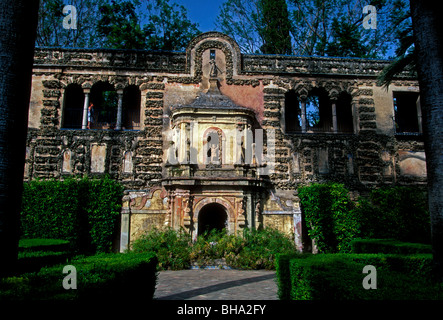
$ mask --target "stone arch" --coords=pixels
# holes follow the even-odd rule
[[[235,212],[234,208],[230,202],[222,198],[216,197],[208,197],[201,200],[194,204],[193,213],[194,211],[194,222],[196,226],[196,235],[199,234],[198,226],[198,222],[199,216],[203,207],[207,205],[212,203],[216,203],[221,205],[225,208],[227,216],[227,229],[228,233],[234,233]]]
[[[199,81],[202,79],[202,58],[203,52],[209,49],[219,49],[225,54],[226,64],[226,78],[229,79],[236,75],[240,72],[241,60],[241,55],[239,46],[231,37],[219,32],[207,32],[195,37],[189,44],[186,50],[187,60],[187,71]]]
[[[117,112],[117,100],[118,102],[117,92],[115,86],[110,82],[106,80],[100,80],[93,83],[91,87],[90,96],[90,103],[94,105],[93,114],[92,112],[93,123],[90,127],[97,129],[114,128],[116,124]]]
[[[207,232],[214,230],[220,231],[225,230],[225,233],[229,228],[228,217],[226,208],[222,205],[218,203],[209,203],[202,207],[199,213],[197,232],[198,235],[203,235]]]

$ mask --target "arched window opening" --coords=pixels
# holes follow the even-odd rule
[[[123,110],[122,129],[131,130],[140,130],[140,115],[141,97],[141,93],[138,87],[134,85],[130,85],[124,89],[123,96]]]
[[[326,91],[321,88],[314,88],[310,93],[306,101],[306,124],[308,132],[333,132],[332,113],[331,102]]]
[[[82,87],[78,84],[69,84],[65,90],[63,102],[62,125],[61,127],[67,129],[82,129],[82,123],[84,100],[84,95]]]
[[[91,94],[90,101],[93,105],[93,108],[91,116],[92,120],[90,126],[91,129],[114,129],[116,125],[117,113],[118,97],[117,93],[112,85],[107,82],[99,81],[92,86],[91,90]]]
[[[353,133],[354,131],[353,125],[352,102],[352,97],[349,93],[343,92],[339,96],[336,103],[337,127],[337,131],[343,133]]]
[[[225,207],[223,205],[216,203],[211,203],[204,206],[200,211],[198,217],[198,235],[206,236],[209,233],[214,230],[217,231],[227,231],[228,217]]]
[[[301,112],[299,100],[297,95],[294,90],[289,90],[285,95],[285,128],[286,132],[300,132],[302,127],[301,116]]]

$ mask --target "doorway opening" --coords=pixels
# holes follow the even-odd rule
[[[227,229],[227,215],[225,207],[223,205],[216,203],[212,203],[204,206],[200,211],[198,218],[198,235],[204,235],[208,233],[213,230],[222,231]]]

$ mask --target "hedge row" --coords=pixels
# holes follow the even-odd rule
[[[432,258],[431,254],[419,254],[406,256],[398,255],[366,254],[320,254],[316,255],[280,256],[277,265],[278,286],[280,299],[285,300],[382,300],[421,299],[443,299],[443,286],[432,282],[431,270]],[[367,274],[361,273],[366,265],[372,265],[376,267],[377,277],[377,289],[365,289],[362,284]]]
[[[432,246],[429,244],[414,243],[404,242],[393,239],[358,239],[351,241],[352,253],[382,253],[403,254],[426,253],[432,253]]]
[[[157,259],[154,253],[147,253],[141,254],[127,253],[125,254],[103,254],[70,261],[69,264],[76,267],[77,289],[66,290],[63,286],[63,279],[69,274],[63,274],[64,265],[59,265],[47,268],[42,268],[39,272],[24,274],[18,277],[11,277],[0,280],[0,300],[69,300],[92,301],[103,300],[107,301],[138,300],[149,300],[153,298],[157,277]]]
[[[426,193],[418,187],[391,187],[372,190],[368,196],[360,197],[357,202],[350,201],[349,192],[342,184],[332,183],[326,184],[313,184],[309,186],[299,187],[298,193],[308,229],[309,236],[314,239],[319,252],[326,253],[347,252],[351,251],[350,241],[359,238],[392,238],[403,241],[430,243],[430,217],[427,210]]]
[[[61,239],[69,241],[72,249],[78,252],[108,252],[111,248],[113,238],[120,212],[123,193],[123,187],[117,182],[107,177],[100,180],[86,178],[80,179],[68,179],[63,181],[49,180],[43,181],[35,180],[24,184],[21,218],[21,238],[48,238]]]
[[[326,184],[313,184],[309,186],[298,188],[298,194],[308,227],[308,233],[311,238],[315,240],[319,252],[350,252],[349,242],[359,234],[359,227],[357,219],[352,210],[353,205],[348,195],[349,191],[342,184],[332,183]]]

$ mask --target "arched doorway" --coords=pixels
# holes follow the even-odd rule
[[[221,231],[227,229],[227,213],[225,208],[223,205],[216,203],[211,203],[204,206],[200,211],[198,217],[198,235],[202,235],[213,230]]]

